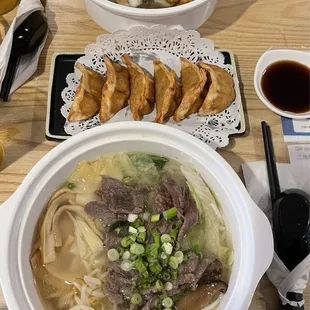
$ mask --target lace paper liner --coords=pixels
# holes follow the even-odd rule
[[[233,77],[236,91],[239,87],[239,83],[236,74],[233,70],[232,65],[225,64],[223,54],[214,48],[214,44],[210,39],[201,38],[199,33],[195,31],[186,31],[178,29],[172,29],[161,25],[158,25],[148,28],[141,26],[134,27],[126,31],[118,31],[111,34],[105,34],[97,37],[96,43],[88,45],[85,49],[85,56],[81,57],[77,61],[104,75],[106,70],[102,55],[107,55],[114,61],[121,61],[121,57],[125,52],[132,56],[134,61],[138,62],[145,69],[153,75],[153,59],[158,58],[171,68],[175,70],[178,77],[180,76],[180,62],[179,57],[182,56],[194,62],[202,61],[220,66],[230,73]],[[165,124],[177,128],[189,133],[210,145],[214,148],[226,146],[229,142],[229,135],[239,132],[237,127],[240,122],[240,118],[239,107],[241,107],[241,99],[238,90],[235,101],[223,112],[205,117],[200,117],[193,115],[179,123],[173,122],[172,118]],[[74,100],[75,92],[81,76],[79,70],[75,69],[75,72],[67,75],[66,81],[68,86],[62,92],[62,97],[64,104],[61,108],[61,113],[65,119],[67,119],[70,108]],[[63,128],[67,134],[73,135],[101,124],[97,115],[87,120],[72,123],[66,122]],[[108,122],[129,121],[133,120],[130,111],[129,106],[120,111]],[[144,116],[143,121],[153,121],[156,115],[155,110],[151,114]]]

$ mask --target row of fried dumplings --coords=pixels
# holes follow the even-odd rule
[[[105,123],[129,103],[132,114],[133,120],[141,120],[143,116],[152,112],[155,105],[156,109],[156,117],[154,121],[158,123],[163,123],[173,116],[174,121],[178,122],[197,112],[199,116],[204,116],[219,113],[228,107],[235,98],[235,91],[232,76],[220,67],[202,62],[195,64],[185,58],[181,57],[181,84],[177,80],[176,73],[157,59],[153,61],[154,67],[154,79],[125,53],[122,57],[122,61],[126,66],[112,61],[105,55],[104,60],[107,69],[105,77],[79,63],[75,64],[82,74],[82,78],[76,91],[75,98],[68,116],[69,123],[88,119],[99,112],[100,123]]]

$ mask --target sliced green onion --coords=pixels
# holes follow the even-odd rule
[[[150,271],[153,273],[158,273],[162,271],[162,268],[160,264],[155,262],[154,263],[150,263],[149,266]]]
[[[68,183],[67,188],[68,186],[68,189],[72,190],[73,189],[77,186],[73,183]]]
[[[155,214],[151,216],[151,221],[152,223],[157,222],[160,220],[160,214]]]
[[[163,216],[165,219],[166,220],[170,220],[176,217],[177,215],[177,209],[178,208],[174,207],[172,208],[171,208],[163,212]]]
[[[135,242],[137,237],[136,235],[130,235],[129,237],[132,242]]]
[[[141,227],[138,227],[137,231],[138,229],[138,232],[146,232],[146,228],[143,226],[139,226]]]
[[[147,222],[148,221],[150,217],[150,213],[146,212],[142,214],[142,219]]]
[[[170,298],[172,298],[174,302],[175,303],[181,300],[182,298],[182,296],[180,295],[174,295]]]
[[[166,297],[164,300],[163,298],[162,305],[167,308],[171,308],[173,305],[173,301],[170,297]]]
[[[124,260],[128,260],[130,257],[130,253],[128,250],[124,252],[122,256],[123,261]]]
[[[174,257],[178,258],[177,259],[179,264],[180,264],[182,263],[184,259],[184,255],[182,251],[177,251],[174,253]]]
[[[148,271],[143,272],[142,274],[144,278],[148,278],[149,276],[149,275]]]
[[[127,272],[132,270],[132,262],[128,260],[123,260],[121,264],[121,269]]]
[[[129,226],[129,233],[133,234],[137,234],[138,230],[135,228],[131,226]]]
[[[154,239],[154,243],[159,245],[160,243],[160,236],[157,230],[156,229],[152,231],[152,235]]]
[[[163,260],[167,258],[167,256],[165,252],[162,252],[160,256],[162,258],[160,259],[164,259]]]
[[[172,310],[172,308],[166,308],[165,306],[164,310]]]
[[[135,222],[130,225],[137,229],[138,227],[142,226],[143,223],[140,218],[138,218],[134,221]]]
[[[164,286],[165,290],[168,291],[172,290],[173,288],[173,284],[170,282],[166,282]]]
[[[147,269],[141,258],[139,260],[138,258],[135,262],[135,266],[140,273],[142,273],[146,271],[147,271]]]
[[[157,259],[159,254],[158,255],[159,245],[155,244],[150,244],[146,246],[146,255],[149,261],[150,260]]]
[[[131,241],[130,236],[125,236],[127,237],[122,238],[121,242],[121,246],[125,248],[129,247],[130,245],[131,243],[132,245],[132,239]]]
[[[162,284],[161,280],[157,280],[155,286],[157,291],[160,292],[164,289],[163,282]]]
[[[169,294],[165,293],[161,295],[160,294],[159,298],[161,301],[168,297],[168,295]]]
[[[141,232],[138,234],[137,241],[141,243],[145,241],[146,239],[146,232],[144,231],[145,232]]]
[[[172,272],[172,276],[173,280],[177,280],[178,279],[178,275],[177,270],[173,270]]]
[[[165,281],[171,280],[170,279],[171,277],[169,273],[168,272],[164,272],[162,275],[162,279]]]
[[[120,258],[124,253],[125,252],[124,248],[120,247],[118,247],[117,250],[119,254]]]
[[[119,254],[117,250],[113,248],[111,249],[107,252],[108,259],[111,261],[115,261],[119,259]]]
[[[138,215],[136,214],[129,214],[128,217],[128,221],[132,223],[138,218]]]
[[[178,234],[178,230],[176,229],[172,229],[169,231],[169,235],[174,241],[176,239]]]
[[[137,286],[137,282],[138,281],[134,280],[132,282],[132,290],[136,290],[135,289]]]
[[[140,305],[142,302],[142,297],[139,293],[135,293],[131,298],[131,303],[135,305]]]
[[[167,255],[170,255],[172,253],[173,249],[173,247],[171,243],[167,242],[168,243],[164,243],[162,246],[163,249]]]
[[[177,269],[179,264],[178,261],[178,259],[176,257],[172,256],[169,258],[169,266],[173,269]]]
[[[142,244],[134,243],[132,244],[131,244],[130,248],[130,252],[134,254],[139,255],[143,254],[145,251],[145,249],[143,245]]]
[[[163,234],[161,237],[161,242],[164,243],[171,242],[172,241],[170,235],[168,234]]]

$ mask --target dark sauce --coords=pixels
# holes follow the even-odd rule
[[[265,96],[269,101],[273,105],[281,110],[296,113],[304,113],[310,111],[310,69],[306,66],[295,61],[283,60],[284,61],[279,61],[272,64],[267,67],[262,77],[261,84],[262,90]]]

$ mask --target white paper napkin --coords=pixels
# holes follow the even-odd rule
[[[43,12],[44,10],[40,0],[22,0],[19,5],[17,12],[17,15],[13,21],[0,47],[0,90],[7,68],[11,51],[13,39],[13,34],[15,30],[28,16],[34,12],[39,10]],[[19,87],[34,74],[37,69],[40,55],[46,41],[47,33],[42,43],[36,51],[25,56],[21,57],[15,76],[11,89],[11,93],[15,91]]]
[[[289,301],[286,297],[287,292],[303,293],[309,279],[310,265],[310,255],[307,256],[295,269],[290,272],[275,253],[273,261],[267,272],[268,277],[277,289],[281,300],[284,305],[287,303],[295,307],[304,305],[304,301],[296,302]],[[254,202],[261,208],[272,223],[272,213],[268,179],[266,164],[263,160],[260,162],[246,163],[242,165],[243,172],[247,189]],[[288,164],[277,164],[278,172],[280,183],[281,191],[291,188],[298,188],[310,194],[310,166],[308,163],[304,164],[301,163],[296,165]]]

